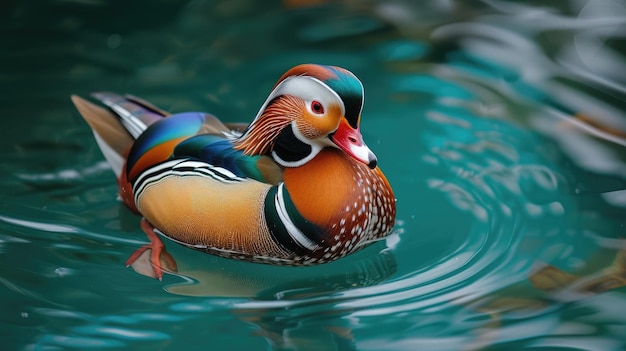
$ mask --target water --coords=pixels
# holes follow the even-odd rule
[[[606,0],[524,1],[320,2],[313,6],[303,6],[297,1],[269,2],[237,1],[57,1],[6,2],[0,14],[1,111],[3,116],[0,143],[0,296],[2,349],[10,350],[132,349],[137,350],[522,350],[626,350],[626,126],[626,45],[626,3]],[[398,214],[395,232],[388,239],[335,263],[309,268],[271,267],[217,258],[168,243],[168,249],[179,263],[179,275],[166,275],[162,282],[142,276],[123,265],[128,255],[146,241],[136,218],[117,201],[115,180],[86,126],[69,102],[69,94],[105,90],[134,93],[172,111],[208,110],[228,121],[250,121],[278,77],[290,66],[304,62],[334,64],[349,68],[362,79],[367,93],[362,125],[365,140],[375,152],[397,195]]]

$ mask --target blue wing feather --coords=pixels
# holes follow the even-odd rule
[[[177,157],[187,156],[196,158],[213,165],[227,169],[240,177],[245,177],[264,182],[268,181],[258,166],[259,160],[264,156],[252,156],[246,155],[241,151],[234,149],[231,141],[222,136],[205,134],[195,136],[184,141],[177,145],[174,151],[174,156]]]
[[[206,114],[198,112],[187,112],[173,115],[163,119],[151,125],[141,134],[133,145],[128,155],[127,168],[127,172],[130,172],[138,161],[152,149],[158,146],[171,141],[196,135],[202,126],[205,119]],[[165,160],[154,160],[156,162]]]

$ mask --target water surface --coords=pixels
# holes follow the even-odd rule
[[[4,124],[0,131],[0,293],[2,344],[8,350],[69,350],[102,349],[167,350],[223,349],[244,350],[619,350],[626,348],[626,170],[626,45],[626,3],[606,0],[545,2],[533,1],[316,1],[315,6],[296,1],[78,1],[7,2],[0,13],[1,110]],[[166,243],[179,265],[179,274],[167,274],[162,282],[140,275],[123,265],[129,254],[146,241],[137,218],[117,201],[115,180],[87,127],[69,101],[69,95],[107,90],[137,94],[170,111],[207,110],[227,121],[250,121],[283,71],[305,61],[348,67],[364,82],[366,98],[361,127],[367,144],[374,150],[397,195],[398,220],[393,235],[358,253],[333,263],[307,268],[274,267],[226,260]]]

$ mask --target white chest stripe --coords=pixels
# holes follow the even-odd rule
[[[318,248],[318,246],[301,232],[292,221],[287,212],[283,196],[283,191],[284,183],[281,183],[278,187],[275,199],[275,206],[279,217],[286,229],[290,236],[301,246],[307,249],[312,251]]]

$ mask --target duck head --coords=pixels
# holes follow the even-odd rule
[[[290,69],[280,78],[253,121],[242,134],[234,142],[234,147],[249,155],[270,154],[277,163],[285,167],[298,167],[312,159],[325,147],[337,147],[354,159],[367,165],[371,168],[376,168],[377,158],[363,141],[360,131],[360,119],[363,102],[363,86],[355,75],[340,67],[307,64],[303,64]]]

